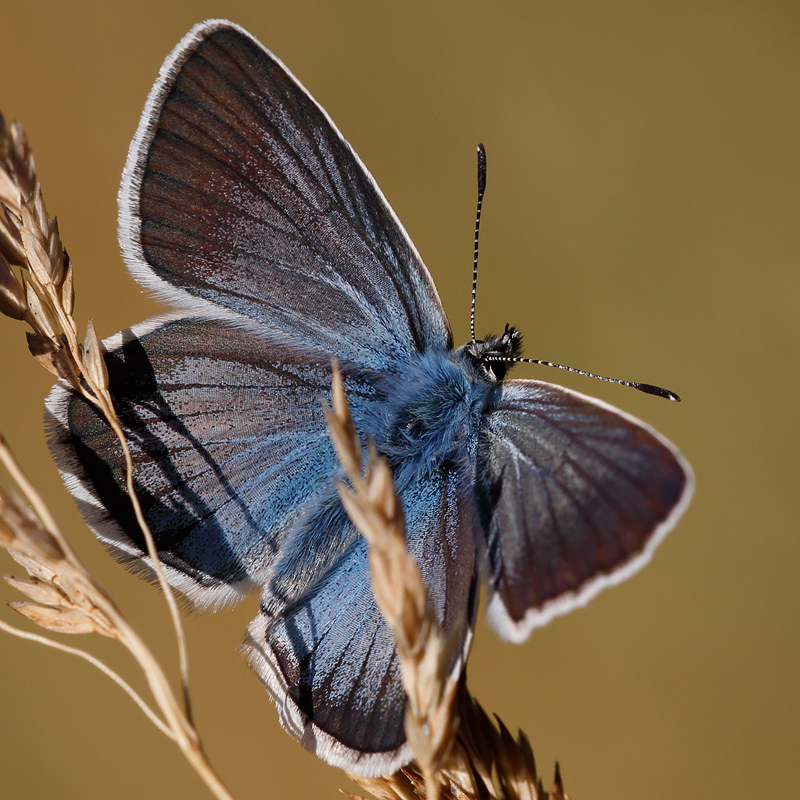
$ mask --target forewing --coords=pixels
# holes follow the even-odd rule
[[[250,625],[248,647],[253,665],[277,701],[283,725],[309,749],[333,765],[365,775],[390,774],[408,761],[412,755],[405,742],[404,715],[406,703],[393,636],[373,600],[365,542],[344,519],[341,524],[350,532],[326,531],[340,540],[350,539],[353,543],[315,589],[286,607],[281,605],[270,584],[265,588],[260,615]],[[403,493],[409,549],[419,566],[433,608],[445,632],[454,634],[454,655],[448,670],[461,670],[469,646],[477,601],[474,537],[472,527],[475,518],[474,501],[459,488],[460,474],[450,471],[432,476]]]
[[[147,323],[106,343],[110,390],[133,456],[135,488],[171,582],[199,606],[227,601],[254,583],[261,585],[275,559],[283,536],[313,497],[331,491],[336,462],[325,424],[322,401],[329,397],[330,365],[326,356],[300,351],[211,320],[180,319]],[[115,436],[96,409],[71,389],[57,384],[49,400],[51,449],[91,525],[119,558],[147,571],[144,541],[125,490],[124,458]],[[359,416],[369,387],[346,375],[348,396],[355,414]]]
[[[285,67],[256,40],[231,22],[213,21],[196,26],[168,57],[149,98],[129,154],[120,192],[120,237],[124,255],[136,279],[195,312],[250,320],[346,359],[380,369],[403,354],[452,346],[450,329],[429,273],[371,176],[328,117]]]
[[[481,442],[477,475],[481,518],[486,534],[492,596],[488,612],[495,627],[504,637],[521,642],[533,629],[587,601],[604,587],[621,581],[641,566],[681,514],[690,499],[693,483],[690,468],[674,446],[642,422],[606,404],[564,388],[540,382],[515,380],[501,384],[489,413]]]

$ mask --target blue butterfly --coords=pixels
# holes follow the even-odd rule
[[[144,322],[105,341],[110,388],[134,456],[136,488],[171,584],[195,607],[220,607],[257,588],[262,601],[246,641],[252,663],[277,705],[282,724],[307,747],[334,765],[366,775],[391,772],[411,759],[403,724],[405,701],[394,643],[372,597],[364,543],[343,512],[334,487],[337,464],[322,410],[330,397],[331,357],[338,359],[355,424],[389,462],[407,520],[409,550],[418,561],[436,616],[460,646],[450,670],[461,670],[471,641],[481,582],[489,585],[488,619],[501,636],[515,641],[638,570],[684,510],[691,493],[691,470],[674,446],[642,422],[599,401],[545,382],[504,379],[522,343],[516,330],[454,349],[451,329],[429,272],[369,173],[322,109],[278,60],[242,28],[222,20],[197,25],[168,56],[148,100],[127,160],[119,196],[121,245],[127,265],[138,281],[180,311]],[[124,486],[124,466],[117,440],[94,408],[64,385],[57,385],[48,400],[51,448],[85,517],[117,558],[150,577],[150,562]]]

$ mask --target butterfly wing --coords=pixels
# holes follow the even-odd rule
[[[693,489],[692,471],[675,447],[644,423],[600,401],[554,385],[533,381],[514,380],[500,384],[483,431],[477,472],[480,513],[486,536],[492,597],[487,614],[501,636],[522,642],[532,629],[588,601],[603,588],[623,580],[643,565],[686,508]]]
[[[277,701],[282,724],[311,750],[331,764],[366,775],[391,774],[412,757],[405,740],[404,717],[406,703],[393,636],[377,607],[372,593],[365,542],[344,518],[340,525],[349,530],[336,536],[352,544],[314,589],[292,599],[285,598],[282,581],[269,581],[262,596],[261,612],[249,627],[248,648],[252,663]],[[454,656],[448,670],[459,670],[466,657],[477,607],[477,578],[473,526],[475,518],[474,500],[466,490],[461,471],[439,471],[409,487],[402,497],[407,524],[409,550],[418,562],[432,608],[446,634],[453,634]]]
[[[336,462],[321,407],[330,394],[330,366],[327,355],[264,339],[214,320],[178,319],[151,322],[108,341],[106,359],[112,396],[133,455],[137,493],[171,582],[196,604],[209,605],[236,598],[241,590],[263,583],[285,536],[308,503],[331,491]],[[49,400],[51,447],[91,525],[121,560],[147,567],[146,548],[125,489],[125,465],[117,438],[95,409],[73,390],[57,384]],[[362,412],[374,393],[365,381],[349,377],[345,368],[345,382],[355,417],[367,424]]]
[[[168,58],[151,93],[127,159],[120,195],[120,239],[124,255],[136,280],[194,313],[233,319],[240,325],[262,326],[357,363],[382,369],[411,353],[452,346],[452,334],[432,280],[412,243],[368,172],[328,117],[285,67],[247,32],[227,21],[210,21],[194,27]]]
[[[422,352],[452,347],[451,332],[430,275],[370,175],[321,109],[275,57],[238,26],[215,20],[194,28],[169,56],[150,95],[129,155],[120,192],[120,240],[126,260],[136,279],[186,311],[186,318],[151,321],[107,343],[110,390],[134,457],[136,488],[171,583],[197,605],[219,604],[256,584],[263,586],[261,660],[280,677],[271,685],[280,708],[294,708],[303,730],[321,738],[320,755],[359,770],[362,746],[384,764],[403,750],[402,699],[392,642],[373,603],[362,544],[334,501],[335,458],[321,407],[330,392],[330,356],[339,357],[356,426],[366,434],[385,422],[373,376],[395,371]],[[72,489],[98,534],[121,558],[146,571],[150,565],[124,489],[124,461],[115,437],[89,404],[61,385],[50,395],[51,445]],[[472,625],[462,617],[474,592],[474,543],[469,539],[455,563],[468,566],[456,592],[446,583],[455,566],[429,554],[424,569],[445,622],[458,611],[462,657]],[[275,656],[291,628],[335,615],[337,606],[360,609],[364,630],[303,628],[309,652]],[[342,699],[348,692],[362,699],[379,675],[388,688],[368,720],[359,709],[365,730],[355,740]],[[410,519],[434,519],[433,536],[452,515],[446,488],[413,497]],[[364,655],[358,647],[371,635],[376,644]],[[329,592],[345,587],[348,596]]]
[[[251,660],[276,701],[283,725],[319,756],[335,765],[367,775],[396,770],[410,758],[404,731],[405,700],[393,637],[374,602],[364,542],[342,511],[333,482],[337,462],[321,410],[330,401],[330,368],[326,357],[269,339],[259,339],[216,320],[181,318],[148,323],[107,343],[106,361],[110,390],[133,457],[135,487],[170,582],[198,607],[233,601],[255,585],[262,587],[261,613],[250,627]],[[409,532],[409,549],[419,563],[433,608],[445,631],[453,633],[454,656],[448,670],[459,671],[467,655],[477,603],[474,525],[476,511],[463,470],[442,470],[406,486],[402,496]],[[116,437],[94,408],[70,388],[58,384],[49,398],[51,447],[91,526],[117,557],[150,574],[150,561],[125,488],[125,463]],[[344,362],[342,374],[354,422],[359,429],[369,429],[386,401],[359,369]]]

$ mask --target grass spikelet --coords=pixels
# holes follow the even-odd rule
[[[546,792],[538,778],[530,742],[520,730],[516,740],[498,718],[495,725],[467,690],[465,681],[457,674],[447,675],[446,667],[452,655],[452,645],[445,637],[432,610],[416,563],[407,551],[402,503],[395,493],[390,468],[369,443],[366,467],[362,469],[362,447],[347,405],[338,365],[334,361],[332,384],[333,410],[327,410],[328,428],[349,485],[338,482],[340,498],[352,522],[368,542],[371,582],[376,602],[395,636],[403,682],[408,699],[405,727],[415,760],[396,774],[371,779],[352,774],[350,779],[381,800],[545,800],[566,800],[557,763],[553,790]]]
[[[333,365],[333,409],[327,412],[330,434],[350,484],[338,483],[339,494],[344,507],[354,524],[367,540],[373,592],[378,606],[395,636],[403,681],[408,699],[405,722],[406,734],[422,773],[428,797],[437,798],[439,783],[436,777],[451,749],[457,724],[454,706],[458,685],[458,677],[447,677],[446,668],[452,653],[452,644],[443,633],[429,605],[427,595],[417,564],[407,552],[402,505],[395,492],[389,467],[370,444],[366,471],[362,474],[360,441],[349,413],[338,367]]]
[[[215,796],[221,800],[233,800],[206,758],[191,717],[186,646],[176,602],[163,573],[152,537],[133,489],[133,468],[128,447],[108,389],[108,377],[99,340],[90,321],[84,342],[79,342],[73,313],[74,299],[72,266],[60,240],[57,222],[48,215],[28,141],[19,122],[8,125],[0,118],[0,313],[30,325],[26,335],[30,352],[49,372],[66,381],[101,412],[119,440],[127,463],[127,487],[157,575],[169,605],[178,644],[183,701],[179,703],[161,666],[103,589],[86,570],[58,528],[47,507],[21,469],[4,440],[0,436],[0,460],[19,492],[0,490],[0,545],[28,572],[28,580],[8,576],[6,580],[31,601],[10,604],[14,610],[47,631],[77,635],[95,633],[118,640],[131,653],[143,671],[161,717],[120,676],[84,650],[19,629],[0,620],[1,630],[84,658],[121,686],[159,729],[175,742]]]

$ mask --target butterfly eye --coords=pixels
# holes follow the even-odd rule
[[[457,351],[456,356],[465,361],[473,380],[479,380],[494,386],[504,379],[508,371],[514,364],[513,359],[521,350],[522,335],[514,328],[507,326],[501,337],[489,336],[484,340],[473,341],[468,343]]]

